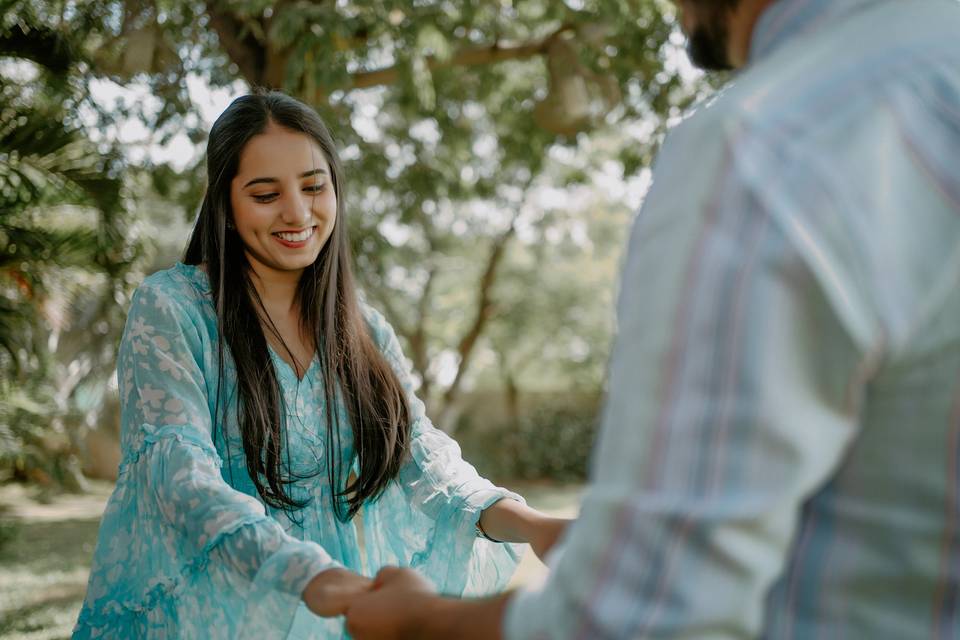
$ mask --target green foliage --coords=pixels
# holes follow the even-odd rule
[[[596,395],[565,397],[544,395],[512,420],[507,419],[491,424],[485,423],[481,414],[473,413],[465,415],[457,432],[465,456],[483,475],[507,482],[511,480],[550,480],[562,482],[581,482],[586,481],[599,413],[599,401]]]
[[[39,20],[38,12],[27,7],[14,23],[6,16],[0,34],[2,84],[0,88],[0,377],[0,465],[20,476],[51,484],[77,486],[76,443],[68,426],[82,420],[78,395],[105,382],[112,372],[116,334],[122,323],[113,312],[117,299],[122,300],[128,285],[124,277],[138,255],[138,244],[127,234],[130,219],[125,198],[121,156],[115,150],[94,144],[76,115],[86,98],[82,86],[72,81],[85,59],[75,56],[83,34],[67,34],[30,20]]]
[[[53,426],[58,420],[57,404],[45,388],[38,384],[30,383],[22,389],[13,389],[5,384],[0,392],[0,469],[4,470],[4,475],[16,480],[27,480],[47,486],[77,487],[75,452],[60,429]]]
[[[583,210],[574,208],[546,210],[527,237],[518,238],[502,271],[496,289],[497,317],[488,330],[486,339],[497,360],[496,374],[499,382],[526,390],[545,391],[562,388],[599,389],[604,378],[612,329],[616,277],[624,244],[623,239],[631,214],[623,204],[602,201],[598,199]],[[489,375],[478,380],[492,387],[494,374],[492,367]]]
[[[158,103],[123,105],[119,111],[100,110],[104,125],[119,117],[136,117],[155,130],[160,141],[186,128],[193,139],[203,138],[185,88],[188,75],[198,75],[214,86],[232,85],[236,80],[283,89],[316,106],[339,136],[347,163],[351,228],[360,279],[372,302],[385,310],[413,352],[414,365],[428,392],[436,387],[438,362],[451,353],[464,369],[477,351],[491,348],[482,338],[507,306],[491,290],[511,261],[498,246],[511,244],[529,191],[543,184],[559,187],[590,183],[592,173],[604,158],[620,161],[628,175],[648,164],[668,119],[700,92],[700,86],[684,81],[671,57],[676,54],[672,8],[660,0],[591,0],[575,4],[543,0],[469,0],[414,3],[398,1],[300,2],[157,0],[143,3],[86,1],[72,4],[68,13],[56,2],[15,3],[48,32],[81,31],[85,37],[72,44],[88,65],[82,77],[147,83]],[[549,160],[557,147],[587,152],[592,161],[564,167]],[[192,171],[192,187],[177,179],[180,205],[195,203],[202,184],[202,171]],[[154,187],[162,194],[169,193],[170,171],[157,166]],[[617,141],[598,152],[584,133]],[[634,133],[621,125],[638,121],[645,124]]]
[[[95,152],[76,113],[93,114],[92,128],[108,133],[128,117],[143,122],[161,145],[180,132],[202,143],[207,127],[187,92],[188,78],[198,77],[213,88],[260,85],[282,89],[315,106],[335,131],[345,160],[348,212],[359,279],[370,302],[384,311],[395,326],[423,384],[420,390],[445,429],[453,426],[460,387],[526,389],[600,388],[611,330],[614,277],[630,216],[596,181],[601,168],[626,180],[647,168],[669,120],[710,87],[683,77],[678,67],[673,9],[664,0],[499,0],[268,2],[264,0],[37,1],[0,0],[0,56],[26,60],[40,72],[40,83],[4,78],[0,116],[1,139],[0,196],[11,198],[0,241],[0,273],[8,274],[0,301],[0,364],[25,372],[46,371],[61,430],[68,434],[92,415],[79,399],[101,393],[129,287],[145,257],[130,237],[160,237],[152,247],[157,268],[175,259],[182,230],[195,215],[204,186],[203,164],[180,170],[147,162],[127,167],[108,146]],[[90,99],[86,89],[94,82],[146,86],[153,100],[101,105]],[[542,202],[541,191],[592,192],[592,205]],[[71,321],[54,326],[42,312],[53,299]],[[77,344],[75,327],[97,327],[94,340]],[[51,336],[59,337],[56,354],[43,351]],[[48,295],[52,281],[65,283],[58,296]],[[535,459],[533,470],[550,466]]]

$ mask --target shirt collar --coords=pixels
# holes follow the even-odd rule
[[[776,0],[761,15],[755,27],[751,42],[749,59],[751,63],[768,55],[786,41],[794,36],[810,32],[834,21],[842,15],[850,13],[869,4],[875,4],[883,0]]]

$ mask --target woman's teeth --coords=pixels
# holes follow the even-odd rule
[[[315,227],[311,227],[300,232],[295,233],[287,232],[279,232],[272,234],[283,240],[290,242],[300,242],[305,240],[312,236],[315,230]]]

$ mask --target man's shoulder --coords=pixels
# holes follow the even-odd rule
[[[935,72],[936,60],[960,62],[960,3],[955,0],[912,0],[898,2],[878,1],[831,24],[822,26],[813,31],[792,36],[768,56],[748,66],[731,84],[718,101],[724,106],[715,110],[716,116],[758,127],[787,127],[794,136],[807,130],[830,126],[833,119],[853,117],[858,111],[876,109],[880,101],[875,99],[897,85],[916,81],[919,76]]]
[[[934,93],[947,90],[960,97],[960,2],[953,0],[918,0],[885,2],[880,0],[832,24],[786,39],[768,55],[753,62],[720,91],[703,102],[669,135],[658,160],[659,179],[673,177],[688,183],[691,157],[711,176],[710,167],[722,169],[743,160],[761,164],[761,173],[809,168],[811,158],[831,157],[833,163],[842,165],[847,154],[838,145],[857,148],[854,143],[877,135],[877,124],[890,108],[891,96],[909,95],[921,89]],[[924,99],[916,96],[914,114],[932,108]],[[713,188],[708,184],[699,185],[705,190]]]

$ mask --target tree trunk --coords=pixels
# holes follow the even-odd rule
[[[462,381],[478,341],[494,312],[494,304],[491,298],[491,292],[496,280],[497,270],[509,241],[515,233],[515,227],[520,208],[519,207],[508,229],[495,240],[488,259],[486,268],[480,280],[477,295],[476,315],[472,324],[458,345],[459,364],[454,380],[443,396],[443,401],[435,421],[444,431],[452,434],[455,430],[456,419],[460,416],[458,403]]]

